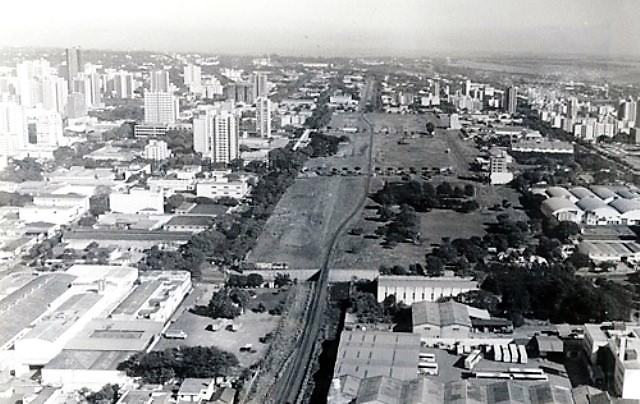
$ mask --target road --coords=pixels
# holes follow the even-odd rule
[[[373,168],[373,149],[374,131],[371,123],[362,112],[373,89],[374,81],[369,79],[361,97],[359,118],[362,127],[366,127],[369,134],[369,147],[367,177],[359,203],[344,219],[331,237],[328,248],[320,268],[318,280],[312,299],[309,310],[306,316],[302,335],[280,379],[274,389],[272,396],[267,399],[267,403],[296,403],[304,390],[305,377],[313,366],[313,354],[320,335],[323,317],[328,299],[328,292],[329,266],[338,239],[354,218],[356,218],[364,207],[369,192]]]
[[[460,142],[459,135],[459,131],[455,130],[445,130],[444,136],[446,136],[450,154],[455,163],[455,170],[458,175],[470,175],[470,172],[468,163],[459,143]]]

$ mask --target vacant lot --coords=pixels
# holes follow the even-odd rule
[[[185,340],[162,338],[153,350],[161,350],[182,345],[193,346],[213,346],[227,351],[236,355],[242,366],[249,366],[258,361],[263,355],[268,346],[259,343],[259,338],[275,329],[281,317],[269,315],[268,313],[254,313],[249,310],[244,314],[238,317],[233,321],[241,324],[241,328],[235,332],[226,329],[226,324],[231,324],[232,320],[225,320],[225,324],[216,332],[206,330],[207,326],[213,323],[213,319],[191,313],[188,309],[196,305],[206,305],[210,299],[212,290],[206,286],[197,286],[191,296],[183,304],[179,310],[180,314],[175,317],[175,321],[169,328],[173,330],[184,330],[188,336]],[[270,302],[276,299],[286,299],[286,292],[281,292],[277,295],[271,295],[273,291],[263,291],[250,303],[257,303],[264,300],[266,307],[271,308]],[[247,344],[252,344],[257,353],[240,353],[239,348]],[[262,292],[268,295],[265,300],[261,296]]]
[[[310,269],[319,268],[327,249],[331,236],[344,218],[357,204],[364,186],[365,177],[346,177],[334,176],[330,177],[300,178],[289,188],[276,207],[259,238],[256,246],[248,257],[248,262],[287,262],[290,269]]]

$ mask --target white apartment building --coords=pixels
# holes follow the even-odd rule
[[[150,142],[145,146],[143,154],[144,158],[148,160],[159,161],[164,160],[170,157],[172,153],[168,146],[166,142],[161,140],[152,139],[148,141]]]
[[[260,97],[256,99],[256,130],[257,136],[263,138],[267,138],[271,137],[271,101],[266,97]]]
[[[202,153],[203,157],[209,158],[215,163],[228,163],[240,157],[239,148],[239,126],[238,117],[232,113],[226,111],[214,110],[208,110],[204,115],[198,118],[194,119],[193,125],[194,133],[194,148],[196,152]]]
[[[235,175],[233,174],[225,173],[220,175],[215,175],[209,179],[198,181],[196,188],[196,195],[199,197],[205,197],[213,199],[224,197],[229,197],[237,199],[241,199],[249,193],[250,189],[248,182],[248,177]]]
[[[144,122],[148,124],[171,124],[175,123],[179,114],[179,102],[177,97],[168,92],[152,92],[146,91],[144,97]]]

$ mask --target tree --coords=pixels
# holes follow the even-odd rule
[[[165,209],[166,211],[170,213],[174,212],[176,208],[183,204],[185,200],[183,195],[179,194],[174,194],[169,197],[166,202]]]
[[[290,275],[285,273],[286,274],[280,273],[276,273],[275,277],[274,278],[274,285],[279,288],[282,287],[287,286],[292,283],[291,278],[290,280]]]
[[[195,346],[195,347],[182,346],[177,348],[170,348],[163,351],[157,351],[136,353],[128,359],[117,366],[117,370],[124,370],[131,377],[141,377],[144,383],[162,384],[174,378],[214,378],[220,376],[231,377],[238,372],[239,363],[235,355],[212,347]]]
[[[233,319],[241,314],[241,309],[234,301],[231,297],[231,290],[224,288],[215,292],[214,292],[209,302],[205,312],[206,315],[215,319],[218,318],[222,318]]]
[[[426,123],[426,129],[427,133],[431,135],[433,134],[435,130],[435,125],[433,124],[434,123],[430,121]]]
[[[433,255],[428,255],[426,258],[426,271],[428,276],[434,277],[438,277],[443,275],[443,271],[444,265],[441,258]]]
[[[117,384],[105,384],[100,390],[95,392],[91,392],[85,395],[85,400],[90,404],[115,404],[119,399],[121,395],[120,392],[120,386]]]
[[[582,253],[578,251],[575,251],[568,259],[569,262],[577,269],[583,268],[587,267],[591,265],[591,260],[587,254]]]
[[[576,235],[580,233],[580,228],[578,224],[574,222],[570,221],[561,221],[551,230],[551,235],[556,238],[562,242],[566,242],[572,236]]]

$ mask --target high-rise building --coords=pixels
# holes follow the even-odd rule
[[[83,93],[73,92],[67,95],[66,112],[66,117],[72,119],[81,118],[87,116],[87,108],[85,98]]]
[[[465,96],[470,96],[471,92],[472,83],[470,79],[469,81],[468,78],[465,82],[465,89],[464,87]]]
[[[49,111],[39,108],[27,108],[25,112],[27,120],[27,132],[26,145],[36,145],[40,147],[55,147],[63,145],[63,135],[62,118],[56,111]]]
[[[640,129],[640,99],[639,97],[636,101],[636,106],[635,127]]]
[[[235,103],[240,103],[251,104],[255,101],[255,97],[253,93],[253,83],[234,82],[227,85],[224,90],[224,94],[227,99],[231,100]]]
[[[42,86],[42,105],[44,109],[55,111],[61,114],[64,114],[67,102],[68,92],[68,88],[65,78],[54,76],[45,76],[42,80],[41,84]]]
[[[266,97],[260,97],[256,99],[256,128],[257,136],[263,138],[267,138],[271,137],[271,104],[270,100]]]
[[[184,65],[184,84],[188,87],[190,92],[195,93],[202,93],[202,88],[201,67],[196,65]]]
[[[625,121],[634,122],[636,121],[637,102],[631,98],[622,101],[619,105],[618,110],[618,119]]]
[[[77,48],[70,48],[66,49],[66,77],[68,84],[68,88],[69,92],[73,92],[73,81],[79,72],[83,72],[84,68],[80,49],[76,47]]]
[[[578,101],[576,97],[571,97],[568,99],[567,108],[567,116],[570,118],[574,119],[577,117],[578,113]]]
[[[258,71],[254,73],[252,78],[253,80],[253,94],[255,98],[264,97],[268,97],[269,95],[268,76],[267,72]]]
[[[74,92],[83,94],[87,108],[99,108],[103,107],[101,89],[100,75],[96,73],[88,73],[90,74],[81,73],[74,79],[73,88]]]
[[[506,100],[505,101],[505,109],[510,115],[514,115],[516,113],[517,109],[517,91],[516,87],[513,86],[508,88],[508,89],[505,93]]]
[[[15,102],[0,102],[0,156],[9,157],[15,156],[21,148],[25,138],[26,138],[27,122],[23,107]]]
[[[148,160],[159,161],[169,158],[171,156],[171,152],[168,147],[167,142],[160,140],[155,139],[151,139],[144,149],[144,158]]]
[[[128,72],[124,71],[120,71],[115,74],[113,78],[113,94],[116,98],[129,99],[134,97],[134,79],[132,74]]]
[[[148,124],[171,124],[175,123],[179,114],[179,107],[178,98],[168,92],[154,92],[146,91],[144,97],[144,122]]]
[[[204,115],[193,120],[194,137],[194,151],[202,153],[203,157],[210,158],[213,163],[223,163],[228,164],[233,160],[239,158],[239,124],[237,116],[227,111],[217,110],[208,110]]]
[[[169,72],[165,70],[158,70],[151,73],[150,84],[150,88],[151,92],[155,93],[162,92],[169,92],[170,83],[169,76]]]

